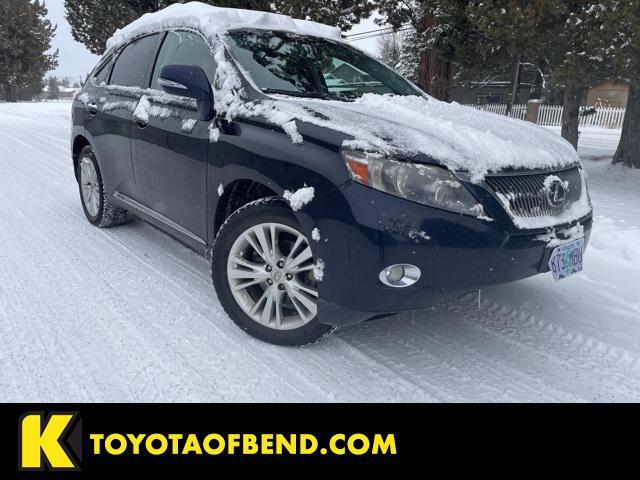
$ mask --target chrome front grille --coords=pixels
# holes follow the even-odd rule
[[[490,175],[485,178],[485,183],[512,215],[523,218],[554,217],[560,216],[573,206],[581,198],[583,185],[581,172],[578,167],[556,172],[542,172],[499,175]],[[553,198],[549,199],[549,188],[545,187],[545,182],[551,176],[558,177],[566,188],[566,198],[561,202],[554,203]]]

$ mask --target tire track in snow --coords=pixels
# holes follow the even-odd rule
[[[559,376],[574,376],[573,381],[567,385],[580,390],[580,394],[586,401],[640,401],[640,361],[638,356],[627,350],[590,337],[581,332],[560,326],[549,320],[488,300],[484,300],[480,311],[473,309],[474,300],[467,299],[450,306],[449,310],[463,318],[464,322],[492,335],[496,335],[516,346],[551,363],[555,363],[559,368],[551,368],[547,365],[546,371],[554,372]]]
[[[111,310],[109,317],[115,319],[127,319],[127,314],[123,309],[117,308],[115,311]],[[104,254],[104,250],[100,247],[93,248],[95,243],[90,242],[86,244],[91,246],[93,251],[91,253],[96,256],[93,258],[100,258],[101,255]],[[107,301],[102,301],[100,304],[101,307],[117,306],[118,304],[124,302],[114,301],[107,298]],[[121,297],[121,292],[117,288],[115,289],[109,284],[104,283],[102,287],[111,289],[113,294]],[[92,270],[92,266],[88,264],[80,256],[79,258],[82,267],[83,267],[90,271]],[[33,228],[31,232],[36,238],[39,234],[39,230]],[[145,340],[144,335],[140,335],[140,344],[143,345]],[[139,319],[143,322],[148,322],[150,319],[143,316]],[[162,363],[162,360],[158,357],[156,357],[156,363]],[[99,271],[93,271],[96,273],[96,277],[99,277]],[[97,230],[93,227],[87,225],[89,229]],[[167,371],[170,371],[170,365],[167,366]],[[200,362],[192,362],[192,364],[196,365]],[[166,334],[172,336],[171,331]],[[154,336],[158,334],[158,332],[154,332]],[[77,268],[72,271],[77,272]],[[136,322],[130,321],[128,323],[134,323]],[[52,212],[55,211],[55,207]]]
[[[239,329],[236,334],[236,327],[230,324],[230,320],[223,314],[223,321],[230,326],[225,328],[230,328],[234,330],[234,335],[240,335],[241,337],[240,342],[244,343],[248,341],[255,342],[255,341],[250,339],[244,334],[239,332]],[[415,393],[417,398],[424,398],[426,397],[424,393],[419,391],[415,392],[415,386],[411,384],[401,386],[400,391],[414,390],[414,395]],[[119,244],[119,247],[130,253],[132,258],[134,258],[138,261],[140,261],[140,257],[136,254],[129,251],[128,245]],[[367,399],[366,394],[368,394],[370,390],[366,389],[360,392],[355,398]],[[327,381],[327,386],[329,386],[334,379],[334,375],[328,375],[325,380]],[[319,393],[321,397],[326,393],[323,389],[322,391],[318,391],[312,396],[318,399]],[[336,371],[338,368],[341,373],[344,373],[344,364],[340,363],[339,365],[336,365]],[[326,368],[327,361],[323,360],[322,362],[316,362],[316,365],[323,366]],[[165,277],[164,279],[169,282],[173,283],[175,286],[174,278]],[[207,282],[207,289],[210,293],[213,291],[210,282]],[[270,363],[278,360],[278,356],[274,356],[270,359]],[[403,383],[396,380],[389,380],[390,383]],[[305,382],[308,382],[307,376],[306,374],[302,376]],[[78,217],[75,213],[72,215],[73,219],[77,219]],[[341,356],[344,360],[346,354],[343,352]],[[103,233],[103,235],[107,235],[113,232],[113,230],[107,233]],[[56,209],[52,209],[52,215]],[[164,237],[166,235],[158,233]],[[261,344],[259,348],[264,348]],[[379,376],[374,379],[379,380]],[[52,200],[55,200],[55,197],[52,197]],[[288,365],[282,365],[286,368]],[[122,230],[126,230],[125,226]],[[215,305],[219,309],[219,305]],[[168,241],[173,242],[173,239]],[[291,367],[289,364],[289,370]],[[331,395],[328,396],[331,398]],[[84,218],[82,221],[84,222]]]
[[[0,351],[3,367],[1,392],[12,391],[23,399],[85,399],[192,400],[485,400],[638,400],[640,396],[640,365],[637,354],[609,342],[598,341],[576,328],[564,328],[547,319],[529,315],[524,308],[513,308],[486,299],[479,311],[470,298],[438,306],[435,319],[424,313],[373,322],[344,331],[320,345],[295,350],[267,346],[242,334],[221,310],[209,278],[208,262],[144,222],[108,231],[98,231],[84,220],[69,156],[68,126],[46,127],[57,135],[36,131],[34,137],[26,133],[42,120],[17,117],[8,120],[0,115],[0,165],[3,177],[0,181],[0,328],[3,340]],[[38,378],[46,368],[63,370],[67,361],[73,362],[56,380],[5,389],[23,378]],[[61,341],[68,331],[78,332],[67,344]],[[61,350],[63,360],[46,358]],[[90,302],[78,287],[86,284]],[[16,317],[27,320],[19,328],[14,324]],[[84,312],[94,311],[89,324]],[[27,333],[37,340],[29,344]]]

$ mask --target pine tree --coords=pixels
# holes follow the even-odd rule
[[[66,18],[70,25],[74,39],[83,44],[93,53],[100,55],[104,53],[107,40],[111,37],[116,30],[122,28],[146,13],[157,11],[175,3],[183,3],[183,0],[65,0]],[[271,6],[269,0],[201,0],[202,2],[223,7],[231,7],[258,10],[271,11]]]
[[[401,34],[397,32],[383,35],[379,37],[377,42],[379,51],[378,58],[387,65],[392,68],[396,68],[400,61],[400,58],[403,47],[401,39]]]
[[[398,30],[404,30],[409,26],[412,30],[407,39],[400,64],[405,69],[403,73],[411,79],[411,75],[406,75],[415,69],[415,81],[425,91],[438,99],[448,101],[450,97],[453,65],[466,64],[469,58],[478,63],[477,56],[470,53],[476,46],[475,34],[469,21],[465,7],[467,2],[455,0],[408,0],[401,2],[394,0],[377,0],[376,5],[383,18],[379,23],[388,24]]]
[[[48,86],[47,97],[48,100],[57,100],[59,97],[59,84],[58,80],[55,76],[51,76],[48,80],[47,85]]]
[[[473,0],[466,7],[468,19],[477,35],[478,41],[473,47],[478,51],[474,53],[484,59],[483,63],[491,65],[499,64],[509,69],[510,86],[507,107],[507,115],[509,115],[517,96],[522,66],[526,62],[536,65],[539,58],[549,46],[551,39],[550,32],[563,22],[560,12],[564,2],[560,0]]]
[[[1,0],[0,5],[0,79],[6,100],[12,102],[18,100],[18,93],[30,87],[41,79],[46,72],[56,67],[58,52],[47,53],[51,46],[51,41],[56,29],[46,17],[47,9],[44,2],[25,0]]]
[[[305,19],[338,27],[344,30],[348,29],[370,15],[374,8],[374,4],[372,0],[363,0],[359,1],[349,0],[275,0],[273,3],[274,11],[280,13],[301,19]]]
[[[615,76],[628,82],[629,86],[629,95],[620,142],[613,158],[613,163],[621,163],[629,167],[640,168],[640,8],[635,0],[603,0],[585,11],[590,17],[600,19],[602,34],[591,40],[596,44],[599,58],[607,59],[611,63]]]
[[[589,87],[593,83],[606,77],[609,73],[610,66],[606,58],[598,54],[594,41],[603,36],[601,20],[589,13],[590,5],[581,0],[564,0],[558,8],[557,14],[562,21],[555,23],[554,28],[548,31],[552,35],[554,48],[547,50],[547,54],[553,70],[551,81],[552,85],[562,87],[564,92],[563,99],[562,136],[577,148],[579,135],[580,107],[584,100]]]
[[[122,28],[145,13],[157,11],[174,3],[183,3],[183,0],[65,0],[66,18],[71,26],[73,38],[83,44],[93,53],[100,55],[104,52],[107,41],[117,29]],[[295,17],[348,28],[370,14],[372,7],[370,1],[342,0],[271,0],[200,0],[206,3],[218,6],[283,13]]]
[[[31,101],[37,98],[42,92],[45,85],[43,78],[36,78],[28,84],[17,89],[16,93],[16,97],[18,101]]]

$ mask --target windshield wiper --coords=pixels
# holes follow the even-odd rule
[[[307,92],[291,91],[282,89],[266,88],[261,88],[263,93],[279,94],[292,96],[296,97],[319,98],[324,99],[329,98],[329,94],[323,92],[315,91]]]

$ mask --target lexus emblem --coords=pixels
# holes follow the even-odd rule
[[[563,205],[567,198],[568,188],[566,184],[559,179],[554,179],[550,184],[546,190],[546,199],[549,205],[554,208],[557,208]]]

